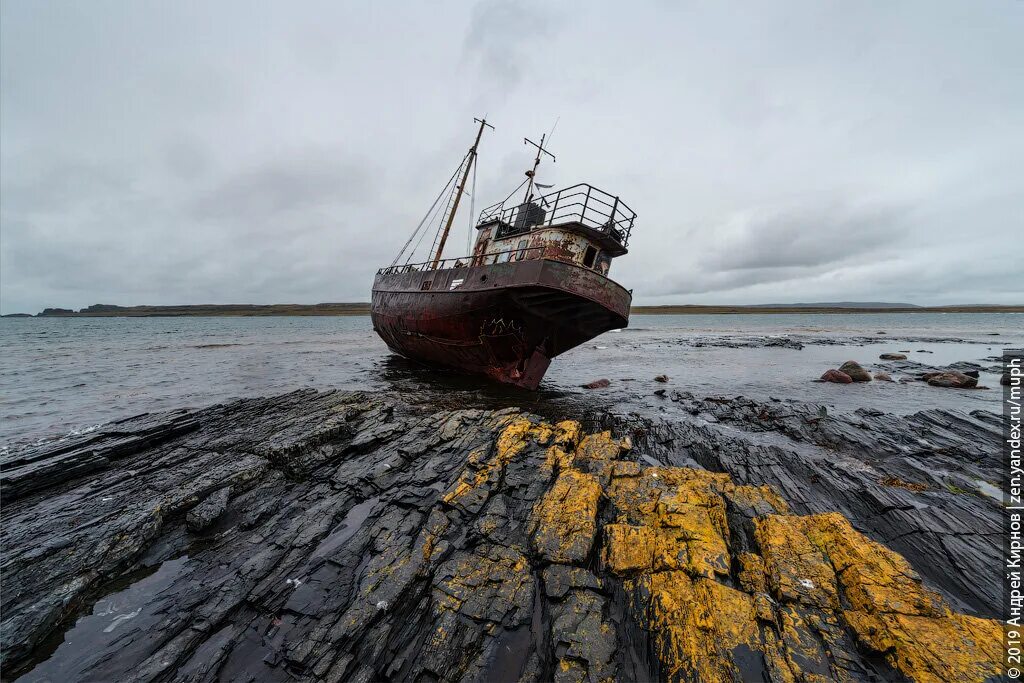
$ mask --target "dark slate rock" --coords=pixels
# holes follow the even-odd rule
[[[188,512],[186,516],[186,526],[192,531],[202,531],[211,525],[225,510],[231,495],[231,487],[225,487],[211,494],[198,505]]]
[[[387,393],[301,391],[275,397],[242,400],[205,409],[135,417],[81,437],[13,454],[3,463],[0,526],[3,674],[15,678],[102,595],[124,596],[125,586],[150,586],[109,634],[102,633],[58,677],[69,680],[449,681],[649,679],[652,656],[623,617],[623,594],[610,587],[592,555],[575,566],[550,564],[533,551],[528,529],[531,512],[556,478],[546,446],[531,448],[496,468],[496,433],[523,414],[516,410],[429,410]],[[816,404],[670,393],[665,420],[601,413],[586,418],[633,441],[635,459],[728,472],[737,484],[770,485],[796,514],[841,511],[861,532],[903,554],[918,573],[956,609],[992,618],[999,601],[1000,514],[998,501],[987,497],[978,483],[996,477],[1004,418],[992,413],[930,410],[903,417],[872,410],[834,415]],[[727,515],[737,551],[752,547],[751,518],[772,512],[769,505],[726,493]],[[601,463],[583,461],[578,469],[603,478]],[[851,645],[849,669],[868,667]]]

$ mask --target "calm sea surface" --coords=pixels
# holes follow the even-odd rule
[[[109,420],[181,406],[199,407],[238,397],[265,395],[298,388],[393,389],[449,405],[477,406],[514,405],[532,408],[579,404],[619,411],[660,412],[672,410],[671,403],[653,395],[653,376],[664,373],[672,377],[668,388],[708,395],[715,394],[820,401],[844,410],[865,406],[906,413],[934,406],[999,410],[998,376],[983,373],[981,383],[993,387],[990,391],[940,390],[916,384],[831,385],[811,382],[825,370],[851,358],[870,366],[883,351],[908,351],[911,359],[935,365],[967,360],[992,367],[1005,346],[1024,346],[1024,314],[916,314],[840,314],[632,316],[629,329],[608,333],[554,360],[539,393],[511,390],[480,380],[425,369],[393,356],[373,332],[368,317],[9,318],[0,320],[0,443],[8,448],[89,429]],[[808,344],[802,351],[786,348],[725,348],[721,343],[743,343],[764,336],[783,336],[806,342],[826,338],[842,345]],[[610,388],[591,392],[578,386],[603,376],[613,381]]]

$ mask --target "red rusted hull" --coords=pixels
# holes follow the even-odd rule
[[[618,284],[592,270],[559,261],[539,259],[470,267],[376,275],[373,289],[371,314],[375,330],[393,351],[409,358],[487,377],[529,389],[537,388],[552,358],[608,330],[627,327],[631,294]]]

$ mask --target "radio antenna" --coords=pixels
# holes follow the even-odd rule
[[[548,135],[542,135],[539,144],[524,137],[524,144],[532,145],[537,148],[537,152],[532,169],[528,170],[526,173],[528,180],[526,193],[524,197],[524,204],[529,202],[532,197],[532,193],[536,172],[543,155],[551,157],[552,161],[556,162],[556,157],[544,148],[545,140]]]

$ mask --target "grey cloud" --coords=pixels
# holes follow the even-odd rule
[[[531,155],[521,140],[545,132],[560,117],[553,147],[559,162],[541,167],[543,181],[567,185],[585,180],[621,196],[639,215],[627,256],[614,262],[612,276],[633,290],[636,303],[752,303],[838,299],[1021,303],[1024,290],[1007,254],[1018,239],[1024,206],[1024,92],[1011,87],[1023,67],[1024,3],[911,0],[899,3],[620,3],[598,0],[573,13],[544,3],[504,0],[395,6],[305,0],[294,4],[224,0],[213,4],[0,2],[0,312],[107,303],[310,302],[368,299],[373,272],[397,253],[472,140],[472,117],[486,113],[498,129],[485,135],[474,208],[503,199],[522,179]],[[465,248],[468,215],[457,219],[451,255]]]
[[[882,247],[890,249],[901,240],[902,223],[906,210],[898,207],[849,207],[837,202],[818,206],[791,208],[779,211],[751,211],[739,218],[735,231],[724,229],[725,239],[714,241],[714,250],[707,260],[720,270],[759,270],[824,266],[849,260]]]
[[[212,162],[210,155],[200,142],[185,135],[171,137],[164,146],[164,162],[166,170],[177,179],[182,181],[193,180],[203,176],[211,170]]]
[[[48,213],[72,212],[84,205],[115,195],[124,196],[132,192],[132,177],[127,170],[108,163],[100,163],[77,159],[63,159],[41,169],[35,164],[19,169],[8,169],[0,183],[1,212]]]
[[[483,79],[490,82],[495,92],[506,91],[518,87],[527,76],[538,76],[543,67],[531,54],[531,50],[551,39],[561,21],[556,14],[535,4],[510,0],[484,0],[473,5],[469,26],[465,36],[464,49],[467,55],[476,62],[481,71]]]
[[[757,285],[777,284],[810,279],[843,266],[867,262],[876,263],[895,260],[894,250],[902,246],[909,209],[901,206],[863,202],[857,205],[840,201],[825,201],[796,206],[747,209],[707,228],[691,230],[692,235],[708,232],[711,236],[700,254],[696,255],[691,266],[673,274],[662,276],[659,283],[651,283],[650,290],[653,295],[695,295],[734,290]]]
[[[192,207],[192,215],[198,219],[262,220],[279,218],[279,214],[297,210],[310,211],[326,203],[335,206],[369,203],[375,199],[372,177],[373,170],[364,163],[345,161],[343,155],[333,156],[325,152],[272,161],[258,168],[244,171],[221,182],[214,189],[202,193]]]

